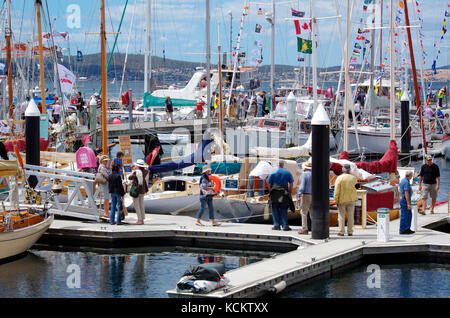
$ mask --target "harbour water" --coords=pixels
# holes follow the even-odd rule
[[[325,276],[300,286],[292,287],[290,291],[283,294],[282,297],[291,298],[447,298],[450,294],[450,264],[428,263],[412,263],[408,264],[398,264],[380,265],[379,285],[377,285],[375,280],[372,275],[372,270],[368,271],[368,265],[362,265],[338,274],[330,275]]]
[[[53,298],[79,297],[86,298],[94,297],[151,298],[163,298],[167,297],[166,291],[174,288],[188,266],[204,263],[217,262],[223,263],[227,271],[258,261],[271,255],[266,253],[256,252],[241,252],[221,250],[196,251],[179,248],[151,249],[135,250],[116,250],[110,253],[101,253],[90,251],[79,252],[38,250],[32,249],[22,258],[12,262],[0,265],[0,299],[5,297],[30,298],[36,297]],[[79,270],[80,277],[78,286],[76,280],[72,280],[70,275]]]

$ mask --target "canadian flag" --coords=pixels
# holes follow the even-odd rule
[[[298,20],[295,20],[294,22],[296,30],[296,34],[298,35],[302,33],[302,30],[304,33],[311,32],[312,28],[312,24],[310,20],[309,23],[305,22],[301,24],[300,23]]]

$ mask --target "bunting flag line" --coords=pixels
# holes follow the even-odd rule
[[[263,27],[259,24],[256,24],[255,28],[255,32],[258,33],[260,33],[262,28]]]
[[[355,57],[351,57],[350,59],[350,63],[356,63],[357,62],[357,58]]]
[[[354,47],[357,49],[361,49],[361,45],[359,43],[355,43]]]

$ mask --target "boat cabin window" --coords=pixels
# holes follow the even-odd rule
[[[264,122],[264,126],[269,127],[280,127],[280,122],[278,121],[269,120],[265,120]]]
[[[186,182],[182,180],[171,180],[169,181],[165,181],[164,184],[164,191],[185,191]]]
[[[302,132],[309,133],[311,130],[311,124],[306,122],[301,122],[300,125],[300,129]]]
[[[255,119],[253,120],[251,120],[248,124],[248,126],[258,126],[260,121],[261,120]]]

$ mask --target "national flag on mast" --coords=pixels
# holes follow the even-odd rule
[[[299,17],[304,17],[305,13],[305,12],[294,10],[296,9],[291,8],[292,16]]]
[[[306,54],[312,54],[312,41],[310,40],[306,40],[299,37],[297,37],[297,40],[298,52]]]

